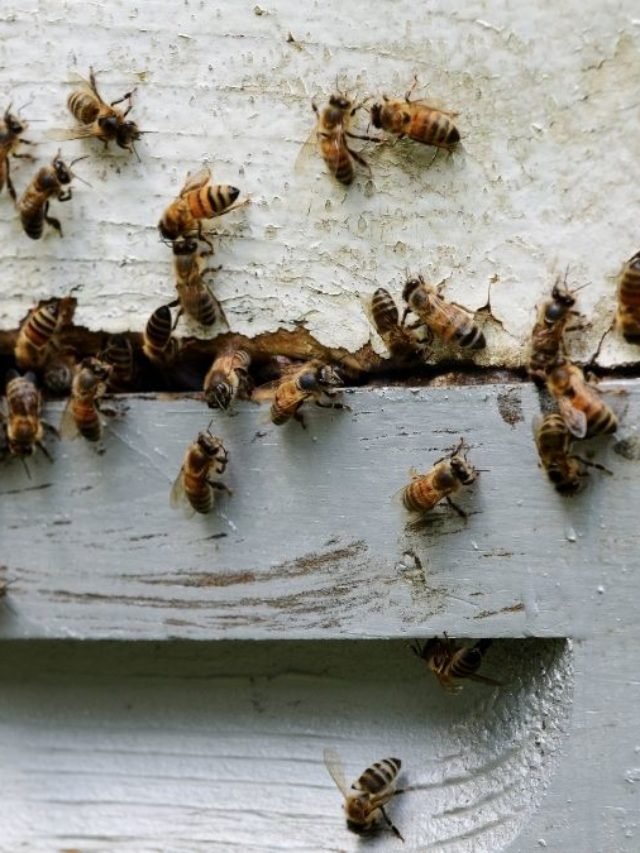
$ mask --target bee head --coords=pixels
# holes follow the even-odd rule
[[[227,452],[223,445],[221,439],[213,435],[207,427],[207,431],[201,431],[198,435],[197,443],[204,453],[211,458],[217,458],[226,462],[227,456]]]
[[[344,385],[344,382],[338,371],[334,368],[328,365],[324,365],[318,369],[318,383],[325,386],[340,386]]]
[[[299,378],[298,381],[299,388],[303,391],[312,391],[318,387],[320,371],[312,369],[304,372]]]
[[[408,279],[405,284],[402,295],[404,300],[408,303],[415,291],[423,285],[423,279],[419,276],[417,277],[413,277]]]
[[[55,172],[56,177],[59,183],[63,185],[69,184],[71,182],[72,176],[71,170],[58,154],[52,162],[52,166]]]
[[[8,108],[4,115],[4,121],[8,131],[12,134],[17,136],[26,129],[26,124],[21,121],[18,117],[11,113]]]
[[[141,135],[136,123],[132,121],[127,121],[118,123],[115,135],[117,145],[122,148],[129,149],[131,146],[132,142],[139,140]]]
[[[451,455],[451,469],[455,477],[464,485],[472,483],[476,478],[478,474],[477,470],[469,463],[466,457],[464,439],[461,439],[459,443]]]
[[[382,126],[381,115],[383,107],[382,103],[374,103],[370,109],[371,122],[375,128],[380,129]]]
[[[368,793],[362,792],[350,795],[345,803],[345,808],[347,824],[348,828],[352,831],[358,833],[365,831],[368,827],[368,819],[370,812]]]
[[[113,368],[113,366],[95,357],[88,357],[83,360],[81,364],[82,368],[85,368],[91,372],[95,378],[101,381],[107,381],[109,378]]]
[[[98,120],[99,127],[107,134],[111,136],[117,136],[117,135],[121,121],[114,115],[100,117]]]
[[[172,248],[174,255],[179,256],[189,255],[195,253],[197,250],[197,243],[195,240],[186,238],[179,240],[174,240]],[[159,228],[160,227],[161,232],[166,239],[170,239],[172,235],[163,231],[163,225],[161,221]]]
[[[341,94],[335,94],[329,97],[329,103],[330,106],[343,112],[348,111],[351,107],[352,103],[347,97]]]
[[[232,394],[232,390],[227,382],[219,381],[207,388],[204,395],[209,408],[217,408],[226,410],[230,405]]]

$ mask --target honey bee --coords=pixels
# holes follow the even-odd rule
[[[399,138],[407,137],[418,142],[451,151],[460,140],[460,134],[452,119],[456,117],[458,113],[445,110],[423,100],[411,100],[410,97],[417,84],[417,76],[412,85],[405,95],[404,99],[393,99],[383,96],[383,102],[373,104],[370,111],[372,124],[377,128],[393,134]]]
[[[465,678],[492,686],[502,686],[502,682],[477,674],[487,649],[492,645],[492,640],[486,639],[479,640],[472,646],[456,647],[455,643],[445,635],[444,639],[434,638],[424,643],[422,648],[417,640],[411,647],[412,651],[425,662],[430,671],[434,673],[442,687],[448,692],[459,692],[463,686],[455,684],[455,680]]]
[[[143,336],[143,352],[150,361],[160,367],[171,366],[175,361],[180,349],[180,341],[172,336],[173,327],[170,307],[166,304],[156,309],[148,320]]]
[[[324,760],[328,771],[337,787],[344,797],[344,809],[348,828],[355,833],[364,833],[372,830],[381,816],[390,829],[400,840],[404,841],[403,836],[387,815],[385,807],[394,796],[403,792],[395,788],[402,764],[401,760],[396,758],[386,758],[376,762],[366,769],[350,788],[346,784],[341,759],[334,750],[328,748],[324,749]]]
[[[448,456],[438,461],[428,473],[423,475],[413,473],[411,482],[402,490],[402,502],[407,510],[423,515],[432,509],[443,499],[463,518],[467,518],[467,513],[459,507],[451,500],[450,495],[458,491],[462,485],[470,485],[475,481],[478,475],[478,470],[469,463],[466,457],[464,439],[461,438],[459,443]]]
[[[32,159],[30,154],[18,154],[17,149],[21,143],[29,145],[34,144],[20,135],[27,129],[27,124],[11,113],[11,104],[4,112],[3,118],[0,122],[0,193],[6,183],[8,192],[15,203],[17,197],[15,189],[10,176],[10,157]]]
[[[486,347],[485,336],[476,324],[468,311],[451,302],[447,302],[440,294],[440,289],[426,283],[422,276],[407,280],[403,290],[403,299],[408,303],[402,319],[403,326],[409,312],[413,312],[418,317],[418,321],[408,328],[416,328],[423,324],[437,337],[447,343],[452,342],[465,349],[478,350]]]
[[[303,416],[299,410],[305,401],[312,400],[319,406],[325,408],[347,408],[344,404],[334,400],[336,393],[335,388],[343,385],[342,379],[334,368],[318,360],[312,360],[284,375],[276,387],[273,402],[271,408],[271,419],[274,424],[281,425],[289,421],[292,417],[306,428]]]
[[[117,334],[109,337],[106,347],[99,355],[100,360],[111,366],[107,382],[107,390],[112,393],[125,393],[131,390],[134,383],[136,371],[132,344],[124,334]]]
[[[369,137],[352,133],[349,129],[354,115],[364,104],[355,104],[345,95],[338,93],[329,98],[328,105],[320,110],[314,102],[312,107],[317,117],[315,133],[319,150],[329,172],[341,183],[348,186],[353,182],[355,175],[353,163],[354,160],[369,170],[369,166],[362,156],[347,145],[347,137],[375,141],[380,141]]]
[[[75,300],[71,297],[65,297],[52,300],[32,310],[18,332],[14,352],[16,363],[21,370],[38,370],[44,367],[58,347],[57,337],[62,328],[71,322],[75,308]]]
[[[407,361],[418,358],[425,359],[429,356],[428,345],[431,336],[424,340],[420,338],[415,330],[411,330],[400,324],[398,307],[389,292],[383,288],[378,288],[373,295],[371,303],[371,315],[375,328],[387,347],[391,356],[401,361]]]
[[[41,420],[42,404],[42,397],[35,383],[35,375],[30,372],[21,377],[14,369],[7,372],[6,396],[7,400],[7,415],[6,430],[7,446],[10,454],[14,456],[24,458],[33,454],[36,447],[40,449],[50,461],[51,457],[43,442],[45,423]]]
[[[249,202],[234,204],[241,190],[229,185],[212,184],[210,168],[206,167],[194,175],[188,177],[178,196],[165,210],[159,222],[158,227],[163,238],[172,241],[196,233],[202,238],[202,220],[216,218]]]
[[[249,390],[249,368],[251,361],[249,353],[243,349],[232,349],[224,352],[215,359],[205,378],[203,387],[204,397],[210,408],[228,409],[235,398],[241,394],[246,395]]]
[[[57,138],[73,139],[86,138],[95,138],[100,140],[106,149],[112,140],[121,148],[131,151],[138,156],[133,143],[142,135],[135,122],[125,120],[132,107],[132,99],[135,89],[126,93],[120,98],[108,104],[101,97],[97,88],[94,71],[90,68],[89,81],[79,77],[79,88],[74,90],[68,97],[67,106],[80,126],[75,129],[56,134]],[[128,105],[124,111],[115,108],[116,105],[128,100]]]
[[[77,158],[68,165],[60,158],[60,152],[57,153],[49,166],[43,167],[38,171],[24,192],[17,205],[22,225],[26,234],[32,239],[38,239],[42,237],[45,221],[57,230],[62,238],[62,229],[59,220],[48,215],[50,199],[55,196],[59,202],[66,202],[72,198],[72,191],[69,185],[74,175],[70,169],[73,164],[85,157]]]
[[[89,441],[94,442],[100,441],[103,431],[103,425],[99,408],[99,400],[106,392],[109,375],[114,368],[94,357],[88,357],[76,366],[72,384],[71,396],[63,414],[60,429],[60,433],[63,438],[73,438],[79,434]]]
[[[579,312],[572,310],[576,300],[574,294],[580,287],[573,291],[566,289],[566,277],[563,287],[561,281],[557,279],[552,290],[551,299],[543,304],[532,332],[531,339],[531,354],[528,368],[530,376],[545,381],[547,371],[561,352],[564,332],[568,330],[567,324],[572,315],[577,316]]]
[[[604,434],[612,434],[617,430],[618,422],[616,415],[601,398],[595,387],[587,382],[580,367],[570,362],[565,357],[559,357],[547,373],[547,389],[556,400],[560,413],[572,435],[581,438]]]
[[[64,396],[70,394],[76,362],[75,356],[73,350],[66,349],[61,351],[57,351],[46,363],[42,372],[42,378],[43,384],[48,391],[55,395]]]
[[[634,343],[640,343],[640,251],[625,263],[618,280],[618,296],[617,325],[627,341]]]
[[[533,424],[535,441],[541,464],[550,480],[560,494],[568,495],[575,494],[581,485],[581,479],[587,476],[586,466],[594,467],[611,474],[604,466],[589,461],[571,453],[572,437],[561,415],[557,413],[549,413],[543,417],[538,415]]]
[[[197,322],[206,326],[213,325],[218,318],[224,319],[224,313],[219,303],[204,280],[203,272],[205,264],[205,256],[211,253],[199,252],[196,240],[185,239],[173,242],[174,266],[178,296],[177,302],[170,303],[170,307],[180,306],[174,326],[183,312]]]
[[[228,461],[228,454],[220,438],[213,435],[208,429],[199,433],[197,439],[189,445],[181,468],[170,492],[170,503],[175,508],[182,502],[188,502],[190,515],[196,512],[204,514],[209,513],[214,505],[214,492],[224,492],[231,496],[232,492],[224,483],[211,478],[212,474],[224,474]]]

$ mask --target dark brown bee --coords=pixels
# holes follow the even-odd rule
[[[231,491],[225,484],[211,478],[213,474],[224,474],[228,461],[228,454],[220,438],[214,436],[208,429],[199,433],[198,438],[189,445],[181,469],[171,489],[170,502],[174,508],[186,501],[190,506],[189,514],[196,512],[204,514],[211,512],[214,502],[214,493],[221,491],[231,495]]]
[[[11,113],[11,104],[4,112],[3,118],[0,122],[0,193],[6,183],[10,195],[15,202],[17,197],[15,189],[10,176],[10,157],[32,159],[30,154],[18,154],[17,150],[21,144],[32,145],[30,141],[20,135],[27,129],[27,124]]]
[[[183,312],[196,321],[206,326],[212,325],[219,318],[224,319],[224,314],[220,305],[205,282],[203,273],[205,265],[204,259],[210,252],[200,252],[196,240],[186,239],[173,242],[174,266],[178,296],[177,302],[171,303],[169,307],[180,306],[176,319],[176,325]]]
[[[21,326],[15,344],[14,353],[17,366],[22,370],[40,370],[45,366],[59,346],[58,336],[63,327],[71,323],[75,309],[75,299],[71,297],[65,297],[60,299],[54,299],[32,310]]]
[[[612,434],[617,430],[618,422],[617,417],[602,399],[595,387],[587,382],[581,368],[561,356],[547,373],[547,389],[556,401],[561,415],[571,433],[578,438],[583,438],[603,434]]]
[[[533,426],[536,445],[541,464],[550,480],[560,494],[568,495],[575,494],[580,487],[583,478],[587,476],[586,467],[594,467],[611,474],[604,466],[589,461],[571,453],[572,436],[562,416],[557,413],[549,413],[543,417],[539,415],[534,421]]]
[[[251,361],[249,353],[244,350],[232,349],[224,352],[215,359],[205,378],[203,387],[204,397],[209,408],[218,408],[226,410],[239,395],[246,395],[249,391],[249,368]]]
[[[99,408],[99,400],[106,392],[109,375],[114,368],[94,357],[88,357],[76,366],[72,386],[71,395],[61,422],[60,431],[62,438],[73,438],[79,434],[89,441],[97,442],[102,438],[103,426]]]
[[[241,191],[233,186],[212,184],[210,168],[205,168],[194,175],[188,177],[178,196],[166,209],[158,225],[161,234],[164,239],[174,241],[182,237],[195,235],[202,236],[202,221],[220,216],[247,203],[247,201],[234,205]]]
[[[455,684],[456,680],[465,678],[492,686],[502,686],[502,682],[480,675],[478,672],[487,649],[491,646],[492,640],[486,639],[480,640],[472,646],[458,647],[445,635],[445,639],[434,638],[424,643],[422,648],[417,640],[411,647],[413,652],[425,662],[430,671],[434,673],[442,687],[449,692],[459,692],[463,686]]]
[[[140,138],[142,132],[138,128],[135,122],[125,120],[132,107],[131,99],[136,89],[126,93],[120,98],[108,104],[103,100],[98,91],[94,72],[91,68],[89,81],[79,78],[79,87],[68,96],[67,104],[71,113],[78,122],[80,127],[61,133],[56,132],[56,137],[68,139],[91,138],[99,139],[106,148],[112,140],[121,148],[132,151],[138,156],[133,143]],[[128,104],[124,111],[114,107],[126,100]]]
[[[313,360],[306,363],[289,374],[285,374],[276,387],[273,402],[271,408],[271,419],[274,424],[281,425],[293,418],[306,428],[303,416],[299,410],[305,401],[312,400],[320,407],[329,408],[347,408],[340,402],[335,401],[336,392],[335,388],[343,385],[342,379],[334,368],[318,360]]]
[[[56,351],[46,363],[42,371],[42,381],[45,388],[54,395],[61,396],[66,396],[70,394],[76,362],[75,354],[72,350],[67,348],[67,349]]]
[[[160,367],[168,367],[174,363],[180,349],[180,341],[172,336],[173,325],[170,308],[167,304],[156,309],[148,320],[143,337],[143,352],[150,361]]]
[[[403,326],[409,311],[413,312],[418,317],[418,321],[408,328],[416,328],[423,324],[437,337],[446,343],[453,343],[465,349],[478,350],[486,347],[486,341],[483,333],[476,324],[471,314],[466,310],[453,303],[447,301],[439,294],[439,289],[427,284],[421,276],[407,280],[403,290],[403,299],[408,303],[402,319]]]
[[[353,117],[362,104],[355,105],[349,98],[344,95],[338,93],[331,96],[327,105],[321,111],[314,102],[312,107],[317,117],[317,123],[315,131],[319,150],[329,172],[342,184],[349,185],[353,182],[355,176],[353,159],[368,169],[368,165],[362,156],[347,145],[347,137],[365,139],[371,139],[367,136],[362,136],[354,134],[349,130]]]
[[[386,758],[371,764],[349,788],[346,783],[341,760],[336,751],[326,748],[324,752],[324,760],[328,771],[344,798],[344,809],[348,828],[355,833],[365,833],[372,830],[381,816],[390,829],[400,840],[404,841],[403,836],[386,814],[385,807],[396,794],[401,793],[396,787],[402,764],[401,760],[396,758]]]
[[[69,166],[61,159],[59,152],[53,159],[50,166],[42,167],[36,174],[20,199],[17,205],[22,225],[27,235],[34,240],[42,237],[45,221],[57,230],[62,238],[62,229],[59,220],[48,215],[50,199],[55,196],[60,203],[72,199],[72,191],[69,185],[74,176],[71,170],[71,166],[83,158],[76,158]]]
[[[577,311],[572,310],[576,300],[573,292],[566,289],[566,280],[563,285],[560,279],[557,279],[552,290],[551,300],[544,303],[540,311],[532,332],[531,341],[531,353],[529,363],[529,373],[532,378],[546,381],[547,371],[561,353],[563,346],[563,336],[571,316],[579,316]]]
[[[618,293],[617,326],[627,341],[634,343],[640,343],[640,251],[625,263],[618,280]]]
[[[467,514],[451,500],[450,495],[458,491],[460,487],[472,484],[478,476],[478,471],[468,461],[466,457],[464,440],[462,438],[459,443],[447,457],[438,461],[428,473],[423,475],[414,472],[411,482],[402,490],[402,500],[405,508],[411,512],[424,514],[431,510],[443,499],[462,517],[466,518]]]
[[[455,112],[447,111],[424,100],[411,100],[410,97],[417,84],[416,78],[403,99],[390,99],[384,95],[382,103],[375,103],[370,110],[372,124],[377,128],[393,134],[399,138],[407,137],[418,142],[451,151],[460,140],[460,134],[452,119],[459,115]]]
[[[37,446],[51,460],[50,455],[43,442],[44,434],[44,424],[41,419],[42,405],[42,397],[35,383],[35,375],[30,372],[21,377],[14,369],[7,372],[6,398],[8,410],[7,414],[6,433],[8,450],[11,455],[23,458],[32,455]]]
[[[117,334],[109,337],[105,348],[99,355],[99,359],[112,367],[107,382],[107,390],[112,393],[125,393],[131,390],[134,384],[136,376],[136,370],[132,345],[129,339],[123,334]]]
[[[421,339],[416,330],[411,330],[405,326],[400,324],[400,315],[394,299],[388,291],[382,288],[378,288],[373,295],[371,303],[371,315],[375,328],[387,347],[392,358],[402,361],[409,361],[413,359],[426,359],[429,354],[428,343],[432,336],[430,332],[426,340]]]

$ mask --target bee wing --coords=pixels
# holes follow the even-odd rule
[[[251,400],[258,403],[271,402],[275,396],[275,392],[279,383],[279,380],[273,380],[273,381],[260,386],[254,389],[251,395]]]
[[[324,762],[327,769],[334,782],[345,798],[349,796],[349,789],[346,783],[341,759],[335,749],[326,747],[323,751]]]
[[[423,106],[429,109],[440,112],[450,117],[454,117],[460,114],[459,113],[448,109],[445,103],[441,99],[435,98],[421,98],[417,99],[412,99],[409,103]]]
[[[182,196],[191,191],[202,187],[211,179],[211,172],[208,165],[192,175],[188,174],[184,184],[179,195]]]
[[[51,140],[62,141],[68,141],[78,139],[94,137],[96,135],[93,123],[79,126],[69,129],[51,129],[45,132],[45,136]]]
[[[301,147],[294,163],[294,172],[299,173],[305,170],[309,162],[317,153],[317,145],[316,126],[314,125],[307,138]]]
[[[562,397],[557,400],[560,413],[565,422],[566,426],[573,435],[581,439],[585,437],[587,432],[587,419],[585,413],[572,405],[570,400]]]
[[[175,509],[182,507],[186,515],[189,516],[193,515],[195,511],[189,502],[184,488],[183,475],[184,466],[182,466],[172,486],[170,493],[170,505]]]
[[[70,397],[63,412],[59,428],[60,437],[64,439],[74,439],[80,434],[72,412],[72,398]]]

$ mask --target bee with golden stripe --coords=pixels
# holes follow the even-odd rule
[[[371,317],[376,330],[385,344],[392,358],[402,362],[419,359],[424,361],[429,355],[428,343],[433,338],[429,331],[427,338],[421,338],[417,332],[400,323],[400,315],[396,304],[390,293],[383,288],[379,288],[374,292],[371,302]]]
[[[154,364],[159,367],[168,367],[174,364],[180,349],[180,341],[172,335],[173,325],[170,306],[164,305],[156,309],[148,320],[143,336],[143,351],[146,357]]]
[[[627,341],[634,343],[640,343],[640,251],[626,262],[618,278],[618,305],[616,322],[619,329]]]
[[[410,97],[417,84],[417,76],[403,99],[390,99],[385,95],[381,101],[372,105],[370,113],[373,126],[392,134],[399,138],[407,137],[414,141],[450,151],[460,142],[460,133],[452,120],[459,114],[438,107],[424,100],[411,100]]]
[[[22,458],[32,455],[37,447],[50,459],[50,455],[43,442],[45,425],[41,418],[42,408],[42,398],[40,392],[35,383],[35,375],[30,372],[21,377],[14,369],[7,372],[6,396],[7,402],[6,434],[8,451],[11,455]]]
[[[225,351],[215,359],[204,380],[203,391],[205,400],[210,408],[218,408],[227,410],[235,399],[241,395],[246,397],[250,390],[249,368],[251,363],[251,358],[248,352],[242,349],[231,349]]]
[[[55,350],[59,347],[58,336],[61,330],[72,321],[76,303],[75,299],[71,297],[65,297],[52,300],[32,310],[20,328],[14,350],[14,354],[17,366],[22,370],[41,370],[50,359]]]
[[[572,435],[580,439],[597,435],[613,434],[617,430],[618,422],[617,417],[603,400],[594,386],[587,382],[581,368],[560,356],[547,373],[547,390],[554,397],[561,415]]]
[[[399,758],[385,758],[369,766],[349,788],[346,783],[341,760],[335,750],[327,748],[323,751],[325,764],[331,777],[344,798],[344,809],[348,828],[355,833],[364,833],[372,831],[381,817],[388,827],[400,840],[404,841],[403,836],[387,815],[385,807],[395,795],[401,793],[396,787],[402,764]]]
[[[59,220],[48,215],[50,199],[54,197],[61,202],[66,202],[72,198],[71,181],[74,176],[71,170],[71,166],[83,158],[77,158],[68,166],[60,157],[59,151],[49,166],[42,167],[36,174],[24,192],[17,205],[22,225],[25,232],[31,239],[41,239],[45,222],[55,228],[62,238],[62,228]]]
[[[213,474],[222,475],[226,469],[228,461],[228,454],[221,439],[215,436],[208,429],[199,433],[197,439],[189,445],[181,468],[170,492],[170,503],[175,509],[182,503],[188,506],[188,514],[196,512],[207,515],[214,506],[214,496],[216,492],[223,492],[232,495],[231,490],[223,483],[213,478]]]
[[[99,407],[99,400],[106,392],[109,376],[113,368],[109,365],[94,357],[88,357],[76,366],[72,386],[70,399],[64,412],[60,428],[60,433],[63,438],[73,438],[79,434],[89,441],[94,442],[100,441],[103,433],[103,425]]]
[[[219,303],[204,280],[205,257],[211,252],[200,252],[196,239],[183,239],[173,242],[174,268],[178,298],[176,302],[170,303],[170,308],[179,305],[179,309],[174,326],[183,312],[197,322],[205,326],[213,325],[219,318],[224,320],[224,313]]]
[[[303,416],[299,409],[307,401],[312,400],[318,406],[326,408],[346,408],[344,404],[334,399],[338,392],[334,389],[343,386],[343,380],[334,368],[318,360],[312,360],[284,374],[276,386],[270,414],[272,422],[276,425],[283,425],[293,418],[306,428]]]
[[[552,290],[551,299],[543,304],[532,332],[531,339],[531,352],[528,370],[531,377],[545,382],[547,371],[561,353],[563,344],[563,336],[567,329],[567,325],[572,316],[579,316],[578,312],[572,309],[576,301],[574,294],[579,288],[573,291],[566,289],[566,276],[564,283],[557,279]]]
[[[577,492],[583,480],[587,475],[586,467],[595,467],[609,474],[613,473],[600,464],[591,462],[570,452],[573,438],[562,416],[557,413],[549,413],[544,416],[539,415],[533,422],[534,437],[541,465],[558,492],[564,495],[571,495]]]
[[[10,157],[18,158],[33,159],[30,154],[18,154],[17,150],[21,144],[32,145],[30,141],[21,136],[27,128],[27,124],[11,112],[11,105],[9,105],[0,121],[0,193],[6,183],[8,192],[15,203],[17,197],[10,173]]]
[[[136,366],[131,341],[123,334],[115,334],[108,337],[106,348],[99,355],[100,360],[107,363],[111,368],[107,381],[107,390],[112,393],[125,393],[131,390],[135,383],[136,377]]]
[[[453,343],[465,349],[478,350],[486,347],[486,338],[469,312],[455,304],[447,301],[441,296],[440,289],[426,283],[422,276],[407,280],[403,290],[403,298],[407,304],[402,320],[403,326],[409,312],[413,312],[419,320],[409,328],[416,328],[423,324],[438,338],[446,343]]]
[[[458,692],[462,686],[454,684],[457,679],[467,679],[491,686],[502,686],[501,682],[479,674],[478,670],[488,649],[492,644],[492,640],[486,639],[479,640],[472,646],[459,647],[445,635],[444,640],[436,637],[426,642],[422,646],[416,641],[411,647],[414,654],[424,661],[429,669],[436,677],[443,688],[449,692]]]
[[[466,459],[464,439],[460,439],[459,443],[447,457],[438,461],[428,473],[423,475],[413,472],[411,482],[402,490],[402,501],[406,509],[411,512],[423,515],[433,509],[443,498],[461,517],[466,518],[467,514],[451,500],[450,495],[454,494],[463,486],[471,485],[477,478],[479,471]]]
[[[174,241],[180,238],[195,235],[202,236],[202,221],[220,216],[238,207],[245,205],[248,201],[234,204],[241,191],[234,186],[213,184],[209,167],[205,168],[194,175],[188,177],[178,196],[165,210],[158,225],[162,237],[167,240]]]
[[[338,92],[329,98],[328,105],[320,110],[314,102],[312,107],[317,117],[315,132],[318,148],[328,170],[341,184],[348,186],[353,182],[355,175],[353,160],[368,169],[368,165],[362,156],[347,145],[347,137],[375,141],[379,141],[370,137],[351,133],[350,128],[353,117],[363,104],[354,104],[351,99]]]

